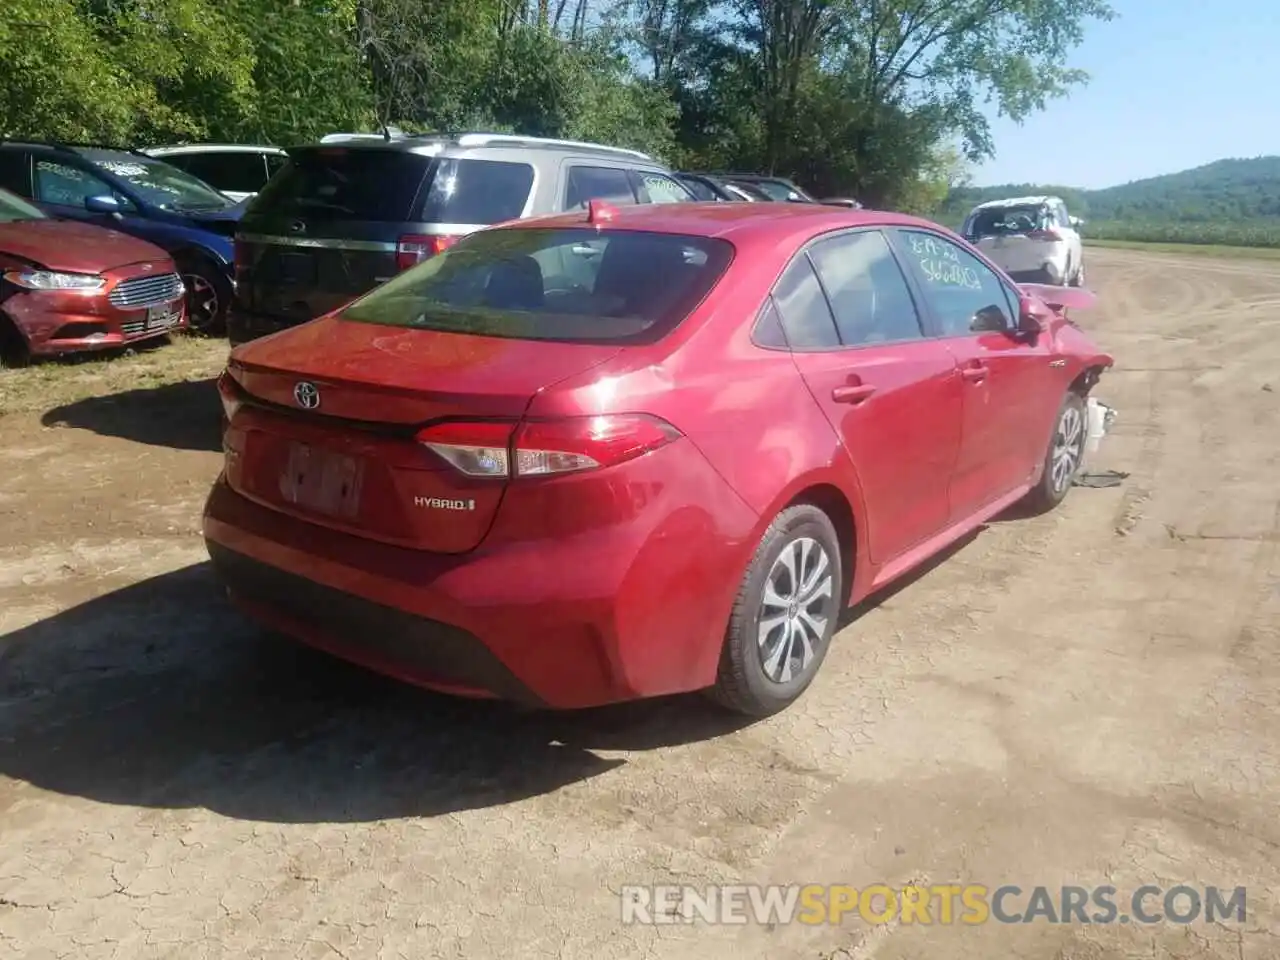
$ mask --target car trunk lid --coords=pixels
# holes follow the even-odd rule
[[[287,514],[380,541],[437,552],[456,553],[474,549],[487,533],[504,494],[506,479],[468,477],[415,439],[425,425],[455,419],[479,419],[517,424],[535,393],[620,353],[619,346],[543,342],[397,328],[326,318],[241,347],[234,354],[228,371],[235,384],[223,383],[224,403],[232,412],[225,436],[228,483],[242,495]]]

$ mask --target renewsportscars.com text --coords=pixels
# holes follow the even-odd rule
[[[1122,894],[1115,886],[1040,886],[957,884],[891,886],[879,883],[864,887],[813,884],[784,886],[731,885],[698,887],[678,885],[624,886],[620,893],[622,922],[629,924],[837,924],[858,919],[871,924],[887,923],[957,925],[1050,923],[1071,924],[1245,923],[1246,915],[1246,888],[1180,885],[1165,888],[1148,884]]]

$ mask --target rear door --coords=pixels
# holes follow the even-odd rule
[[[954,464],[960,440],[962,394],[953,356],[939,341],[926,338],[911,291],[884,233],[869,229],[821,239],[790,264],[772,296],[796,364],[819,406],[839,435],[852,460],[863,491],[870,556],[877,565],[889,562],[946,527],[950,514],[946,480]]]
[[[1052,395],[1058,388],[1048,369],[1048,339],[1028,340],[1016,336],[1017,296],[993,270],[959,245],[932,231],[896,230],[895,241],[920,289],[934,326],[958,366],[963,385],[963,426],[959,453],[950,483],[952,521],[964,520],[1027,481],[1045,450],[1046,405],[1056,405],[1062,398]]]

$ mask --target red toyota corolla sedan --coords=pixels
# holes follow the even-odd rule
[[[896,214],[797,204],[689,204],[614,208],[595,202],[583,213],[522,221],[479,232],[331,315],[237,348],[219,384],[225,413],[225,467],[206,504],[204,531],[213,563],[234,601],[262,622],[335,654],[429,688],[568,709],[708,687],[722,703],[750,715],[776,713],[805,691],[825,657],[841,608],[878,590],[1022,497],[1048,508],[1066,496],[1085,450],[1086,396],[1112,362],[1063,314],[1089,293],[1018,287],[957,236],[931,223]]]
[[[13,194],[0,189],[0,362],[21,363],[30,358],[120,347],[169,334],[186,326],[184,286],[168,253],[140,239],[94,225],[53,219]]]

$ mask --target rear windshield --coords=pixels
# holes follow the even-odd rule
[[[1021,234],[1047,228],[1048,224],[1048,214],[1044,207],[1029,205],[982,209],[972,217],[967,233],[969,236],[978,238]]]
[[[352,221],[405,221],[413,219],[411,208],[431,162],[430,158],[398,150],[364,149],[337,146],[291,151],[289,162],[266,185],[253,203],[253,212]]]
[[[537,340],[632,343],[653,342],[671,330],[697,306],[724,274],[733,256],[733,247],[723,239],[629,231],[599,233],[593,229],[511,229],[481,230],[356,301],[340,314],[345,319],[391,326]]]
[[[528,163],[454,158],[435,159],[399,151],[335,147],[295,151],[287,165],[262,191],[254,211],[337,220],[412,222],[485,225],[521,217],[534,182],[534,169]]]

